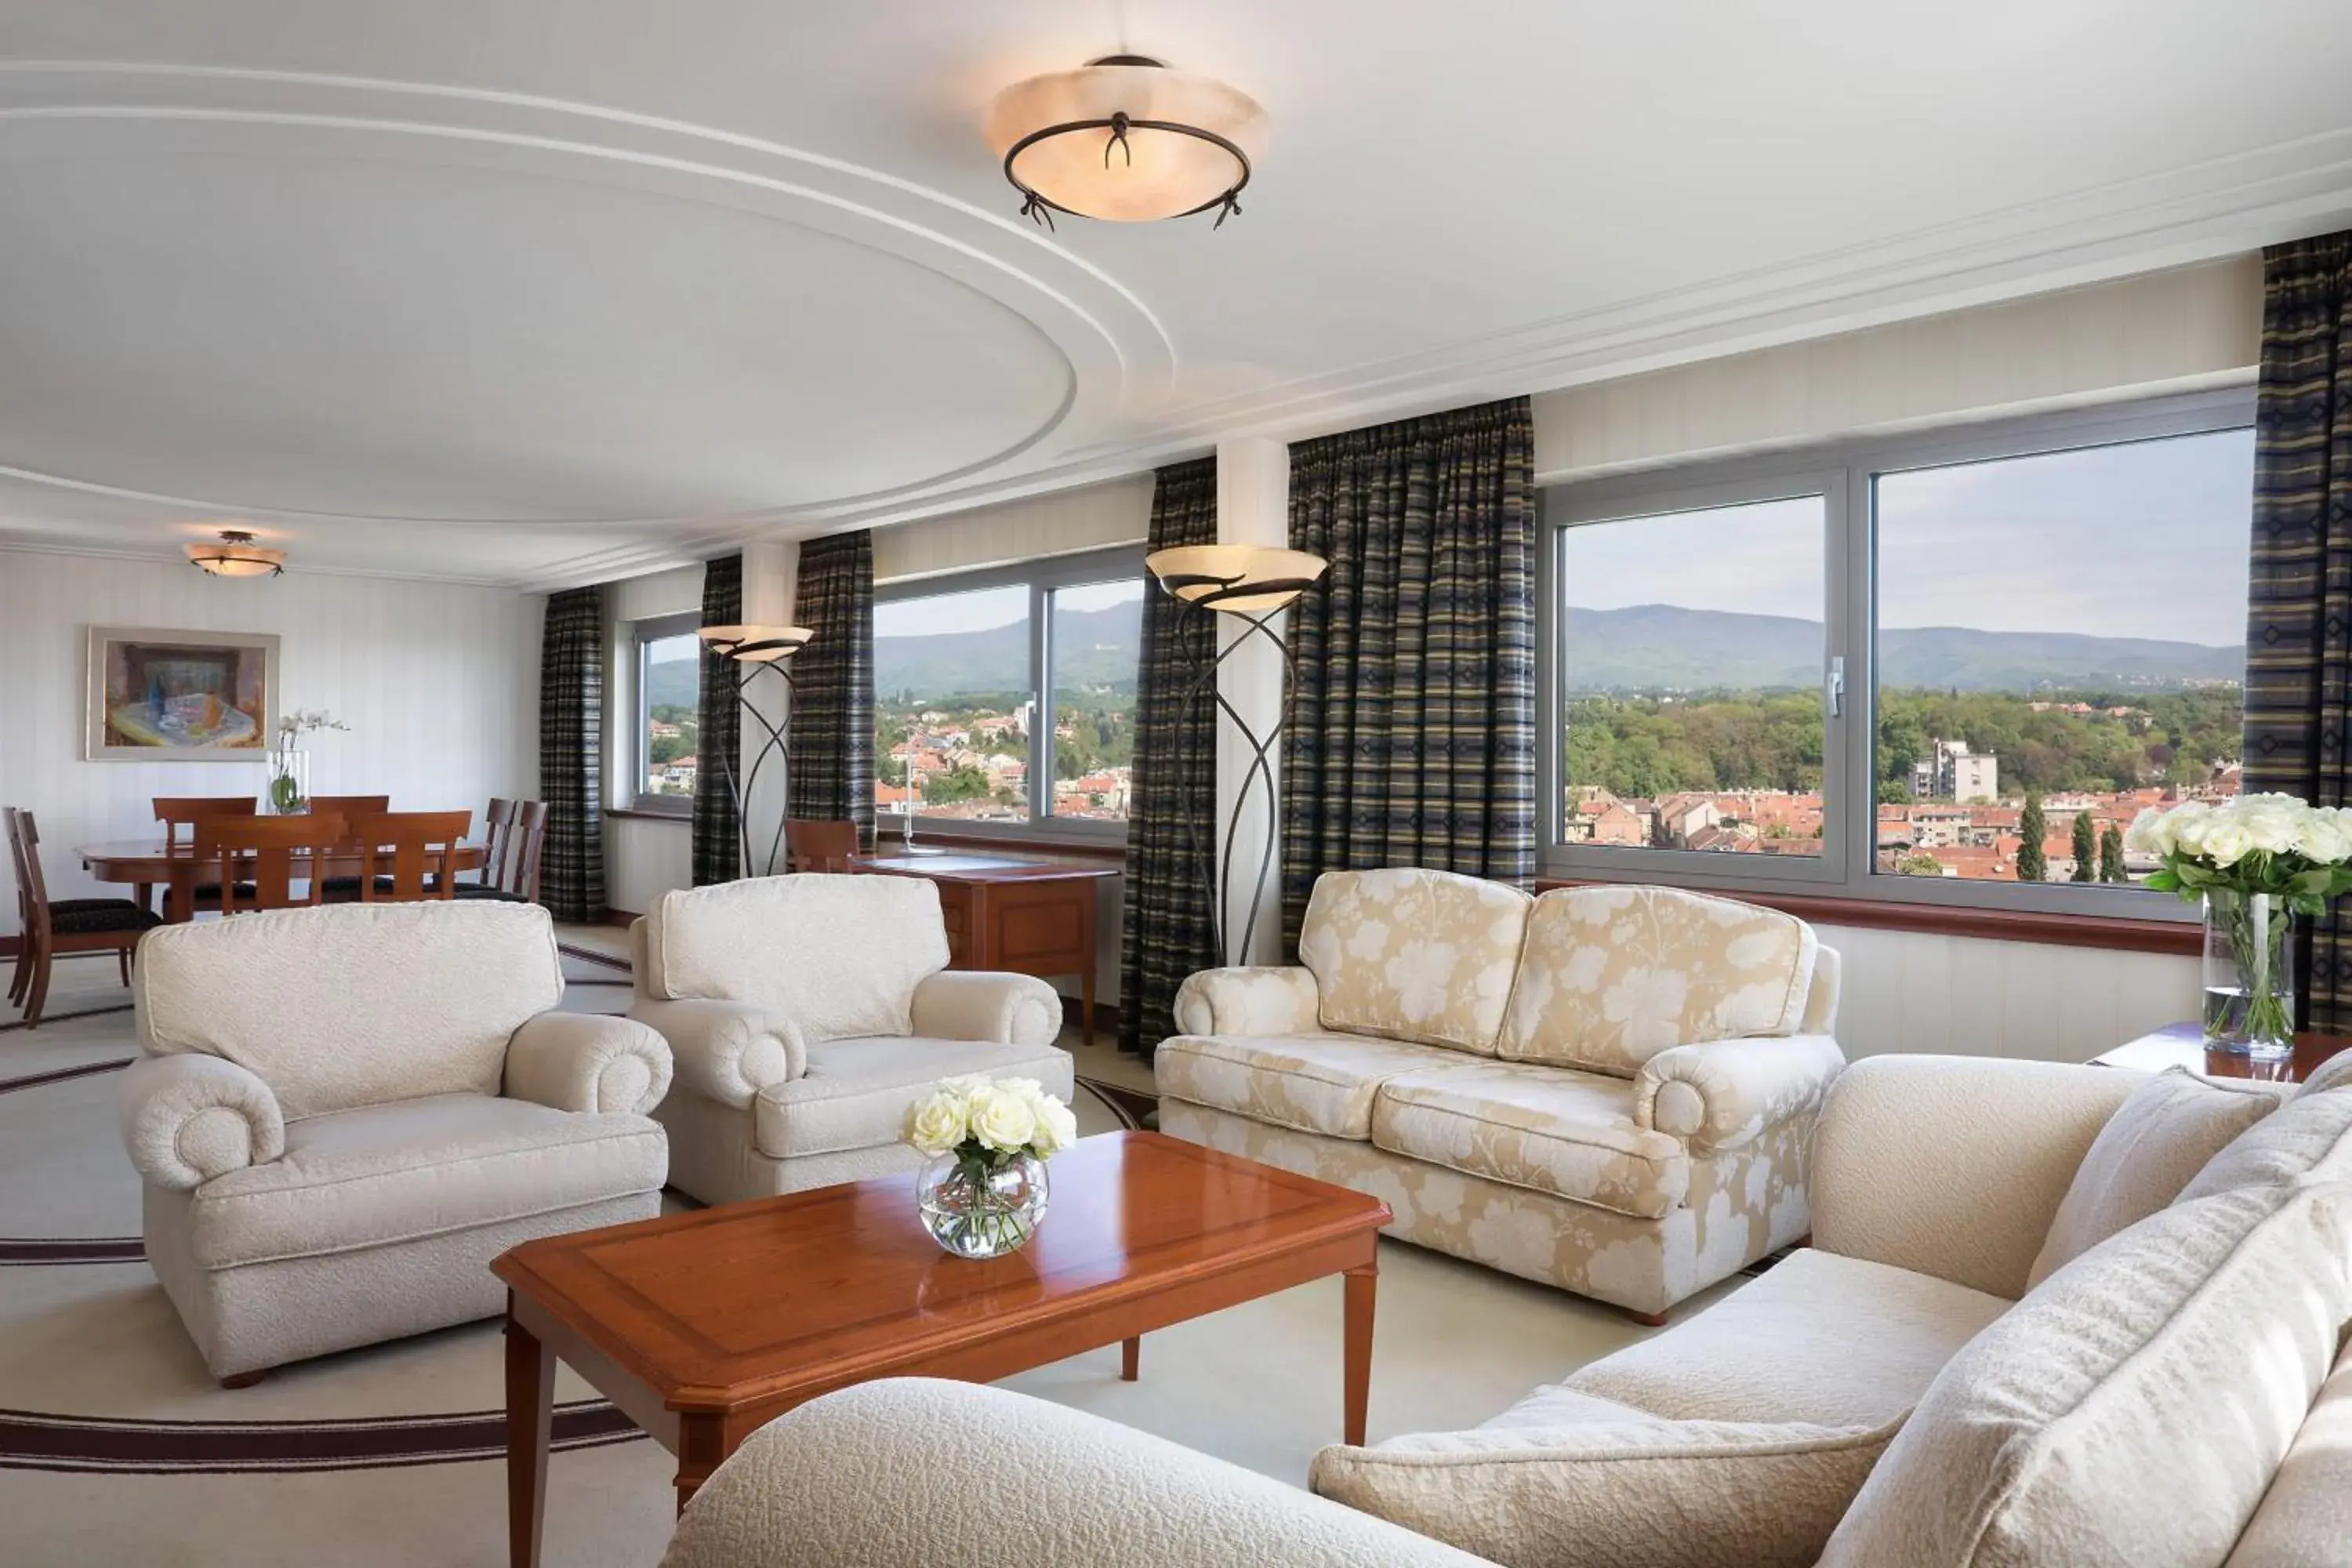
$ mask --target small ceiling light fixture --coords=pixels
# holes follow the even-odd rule
[[[192,563],[207,574],[226,577],[248,577],[282,574],[287,555],[285,552],[255,545],[253,533],[239,530],[225,530],[218,534],[218,543],[189,544],[184,549]]]
[[[1174,69],[1149,57],[1122,54],[1097,58],[1078,69],[1037,76],[1005,88],[994,100],[985,125],[990,145],[1002,158],[1006,177],[1024,196],[1022,214],[1051,229],[1055,211],[1114,222],[1154,221],[1217,209],[1216,227],[1240,209],[1238,195],[1265,148],[1268,122],[1264,110],[1250,97],[1214,79]]]

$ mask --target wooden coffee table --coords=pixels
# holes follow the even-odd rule
[[[1377,1198],[1149,1131],[1121,1131],[1081,1140],[1050,1162],[1051,1207],[1030,1245],[1010,1258],[978,1263],[948,1257],[919,1228],[910,1175],[898,1175],[524,1243],[491,1266],[510,1289],[506,1342],[511,1563],[525,1568],[538,1563],[556,1358],[564,1362],[677,1457],[678,1508],[756,1427],[815,1396],[869,1379],[911,1373],[985,1382],[1123,1341],[1122,1378],[1138,1376],[1140,1335],[1334,1273],[1344,1274],[1343,1436],[1363,1441],[1374,1309],[1377,1232],[1392,1216]]]

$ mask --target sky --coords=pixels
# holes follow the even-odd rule
[[[875,610],[875,633],[877,637],[905,637],[971,631],[1025,622],[1028,612],[1028,591],[1025,585],[1012,585],[877,603]],[[1140,603],[1143,584],[1138,579],[1127,578],[1110,582],[1067,586],[1056,590],[1056,606],[1070,612],[1101,609],[1121,603]]]
[[[1878,479],[1879,624],[1889,626],[1955,626],[2002,631],[2063,631],[2231,646],[2244,640],[2252,456],[2252,431],[2235,430],[1885,475]],[[1643,604],[1823,618],[1823,502],[1811,498],[1570,528],[1561,563],[1564,598],[1578,607],[1617,608]]]

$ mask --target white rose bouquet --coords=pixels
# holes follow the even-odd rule
[[[1076,1139],[1076,1117],[1066,1104],[1030,1079],[992,1079],[974,1075],[946,1079],[908,1110],[904,1126],[905,1141],[934,1162],[917,1186],[924,1222],[943,1247],[962,1257],[991,1257],[1013,1250],[1026,1241],[1044,1206],[1045,1173],[1039,1165]]]
[[[2216,805],[2189,800],[2164,811],[2143,810],[2126,833],[2125,848],[2162,861],[2144,885],[2207,904],[2209,941],[2206,1033],[2210,1040],[2245,1041],[2267,1049],[2284,1048],[2292,1039],[2287,940],[2294,914],[2317,916],[2352,886],[2352,810],[2319,807],[2285,794],[2252,794]],[[2211,933],[2217,927],[2228,940],[2239,983],[2217,987],[2210,969]]]

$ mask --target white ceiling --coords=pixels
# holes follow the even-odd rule
[[[1024,5],[837,0],[0,0],[0,542],[154,553],[240,521],[311,566],[551,585],[655,568],[741,539],[889,521],[1118,474],[1241,434],[1291,436],[2215,256],[2352,221],[2352,6],[2340,0],[2017,0],[1767,3],[1478,0],[1024,0]],[[982,107],[1003,82],[1126,47],[1230,79],[1269,109],[1274,142],[1234,220],[1033,229],[980,139]]]

